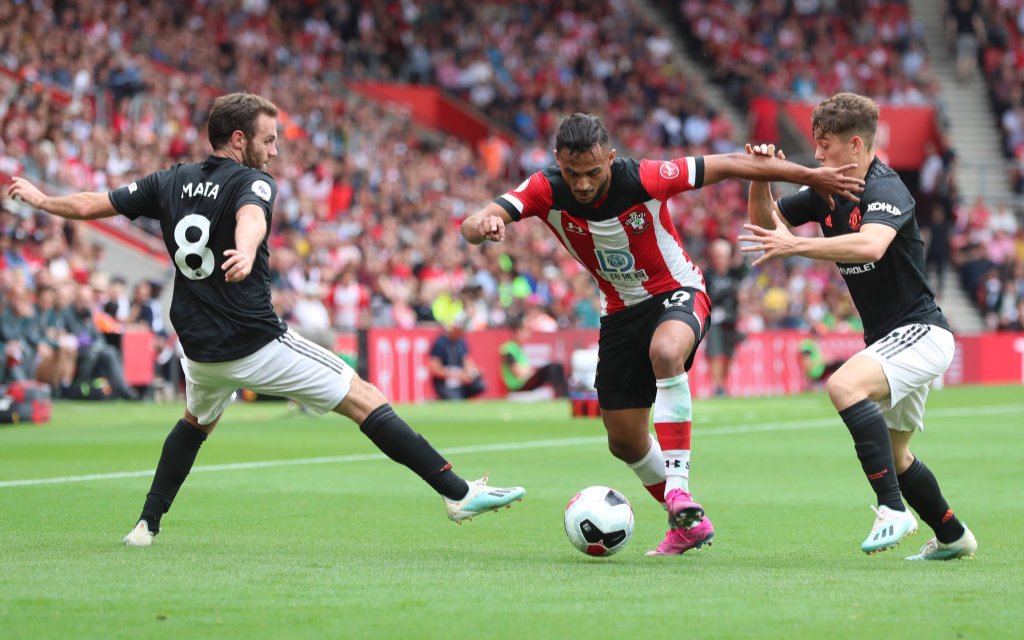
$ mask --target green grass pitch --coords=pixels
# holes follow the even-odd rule
[[[274,403],[234,405],[208,441],[152,548],[123,548],[119,540],[135,522],[165,435],[182,412],[178,405],[59,403],[51,424],[0,427],[0,637],[7,639],[78,638],[787,638],[1024,638],[1024,567],[1021,551],[1024,516],[1024,392],[1016,387],[950,388],[931,394],[926,432],[915,437],[915,452],[934,469],[949,501],[980,539],[977,559],[944,563],[905,562],[931,535],[927,527],[896,550],[868,557],[858,549],[873,520],[871,491],[862,475],[848,434],[822,393],[787,398],[699,400],[695,403],[692,488],[717,527],[714,546],[681,557],[648,558],[643,553],[661,541],[665,516],[626,467],[609,456],[598,420],[569,418],[567,404],[486,402],[399,407],[399,411],[470,479],[489,471],[495,485],[522,484],[528,492],[523,503],[457,527],[446,519],[440,499],[408,470],[382,458],[356,427],[339,416],[313,417]],[[597,483],[616,487],[632,500],[638,525],[629,547],[608,560],[587,558],[571,547],[562,530],[562,510],[577,490]]]

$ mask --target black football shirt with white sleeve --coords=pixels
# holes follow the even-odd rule
[[[836,209],[830,210],[826,201],[807,187],[778,201],[779,210],[790,225],[795,226],[810,222],[819,223],[825,238],[857,233],[864,224],[881,224],[897,229],[897,234],[879,261],[862,264],[836,263],[846,283],[853,301],[862,318],[866,345],[871,345],[898,327],[918,323],[935,325],[950,330],[949,324],[935,301],[935,292],[927,277],[922,239],[915,218],[915,201],[896,172],[876,158],[870,166],[866,176],[864,190],[858,203],[834,196]]]
[[[226,158],[210,156],[203,162],[177,165],[148,175],[128,185],[109,192],[110,201],[118,212],[133,220],[143,217],[159,220],[166,247],[175,265],[175,280],[170,316],[187,358],[199,362],[225,362],[238,359],[255,352],[287,331],[287,326],[274,312],[271,301],[269,252],[266,236],[259,245],[250,275],[239,283],[227,283],[222,266],[226,259],[224,251],[235,248],[236,214],[243,205],[253,204],[265,211],[268,230],[278,187],[270,175]]]

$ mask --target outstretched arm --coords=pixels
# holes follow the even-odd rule
[[[856,163],[834,168],[824,167],[813,169],[798,165],[777,157],[733,153],[704,156],[704,182],[705,186],[730,178],[737,178],[755,181],[781,181],[810,186],[829,203],[830,208],[834,208],[833,194],[855,202],[860,201],[855,194],[863,191],[863,180],[843,174],[856,168]]]
[[[82,192],[66,196],[56,197],[47,196],[30,182],[22,177],[14,177],[8,191],[9,197],[19,199],[32,207],[63,218],[75,220],[89,220],[115,216],[118,212],[113,206],[107,193],[95,192]]]
[[[742,252],[764,252],[751,265],[758,266],[771,258],[797,255],[814,259],[853,264],[864,264],[880,260],[897,233],[895,228],[882,224],[863,224],[859,232],[830,237],[795,237],[781,221],[777,213],[772,213],[772,228],[767,228],[748,223],[743,227],[752,235],[738,236],[737,241],[751,244],[742,247]]]
[[[464,238],[470,243],[476,245],[480,244],[486,240],[501,242],[505,239],[505,225],[514,222],[510,214],[498,204],[493,202],[465,219],[461,226],[461,232]]]

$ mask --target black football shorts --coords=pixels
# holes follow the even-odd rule
[[[679,320],[691,327],[696,337],[696,341],[685,362],[685,371],[691,368],[697,347],[708,329],[711,304],[705,292],[692,288],[682,288],[655,296],[643,302],[602,318],[599,339],[599,358],[595,383],[601,408],[609,410],[652,407],[656,393],[656,380],[649,354],[650,343],[657,326],[668,320]]]

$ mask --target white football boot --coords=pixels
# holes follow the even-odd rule
[[[487,486],[488,476],[484,474],[482,478],[468,483],[469,491],[461,500],[452,500],[442,495],[449,519],[458,523],[484,513],[510,507],[512,502],[521,501],[525,493],[525,489],[519,487],[503,488]]]
[[[964,534],[957,540],[951,543],[941,543],[936,538],[932,538],[923,546],[918,554],[905,558],[909,560],[948,560],[966,558],[973,558],[978,546],[976,539],[972,532],[964,524]]]
[[[130,546],[143,547],[150,546],[153,542],[155,534],[150,532],[148,524],[144,519],[140,519],[136,526],[124,537],[122,541],[125,545]]]
[[[918,524],[916,519],[910,511],[895,511],[884,505],[877,507],[872,506],[876,516],[871,532],[861,545],[862,550],[868,554],[872,554],[887,550],[898,546],[904,537],[914,535],[918,530]]]

